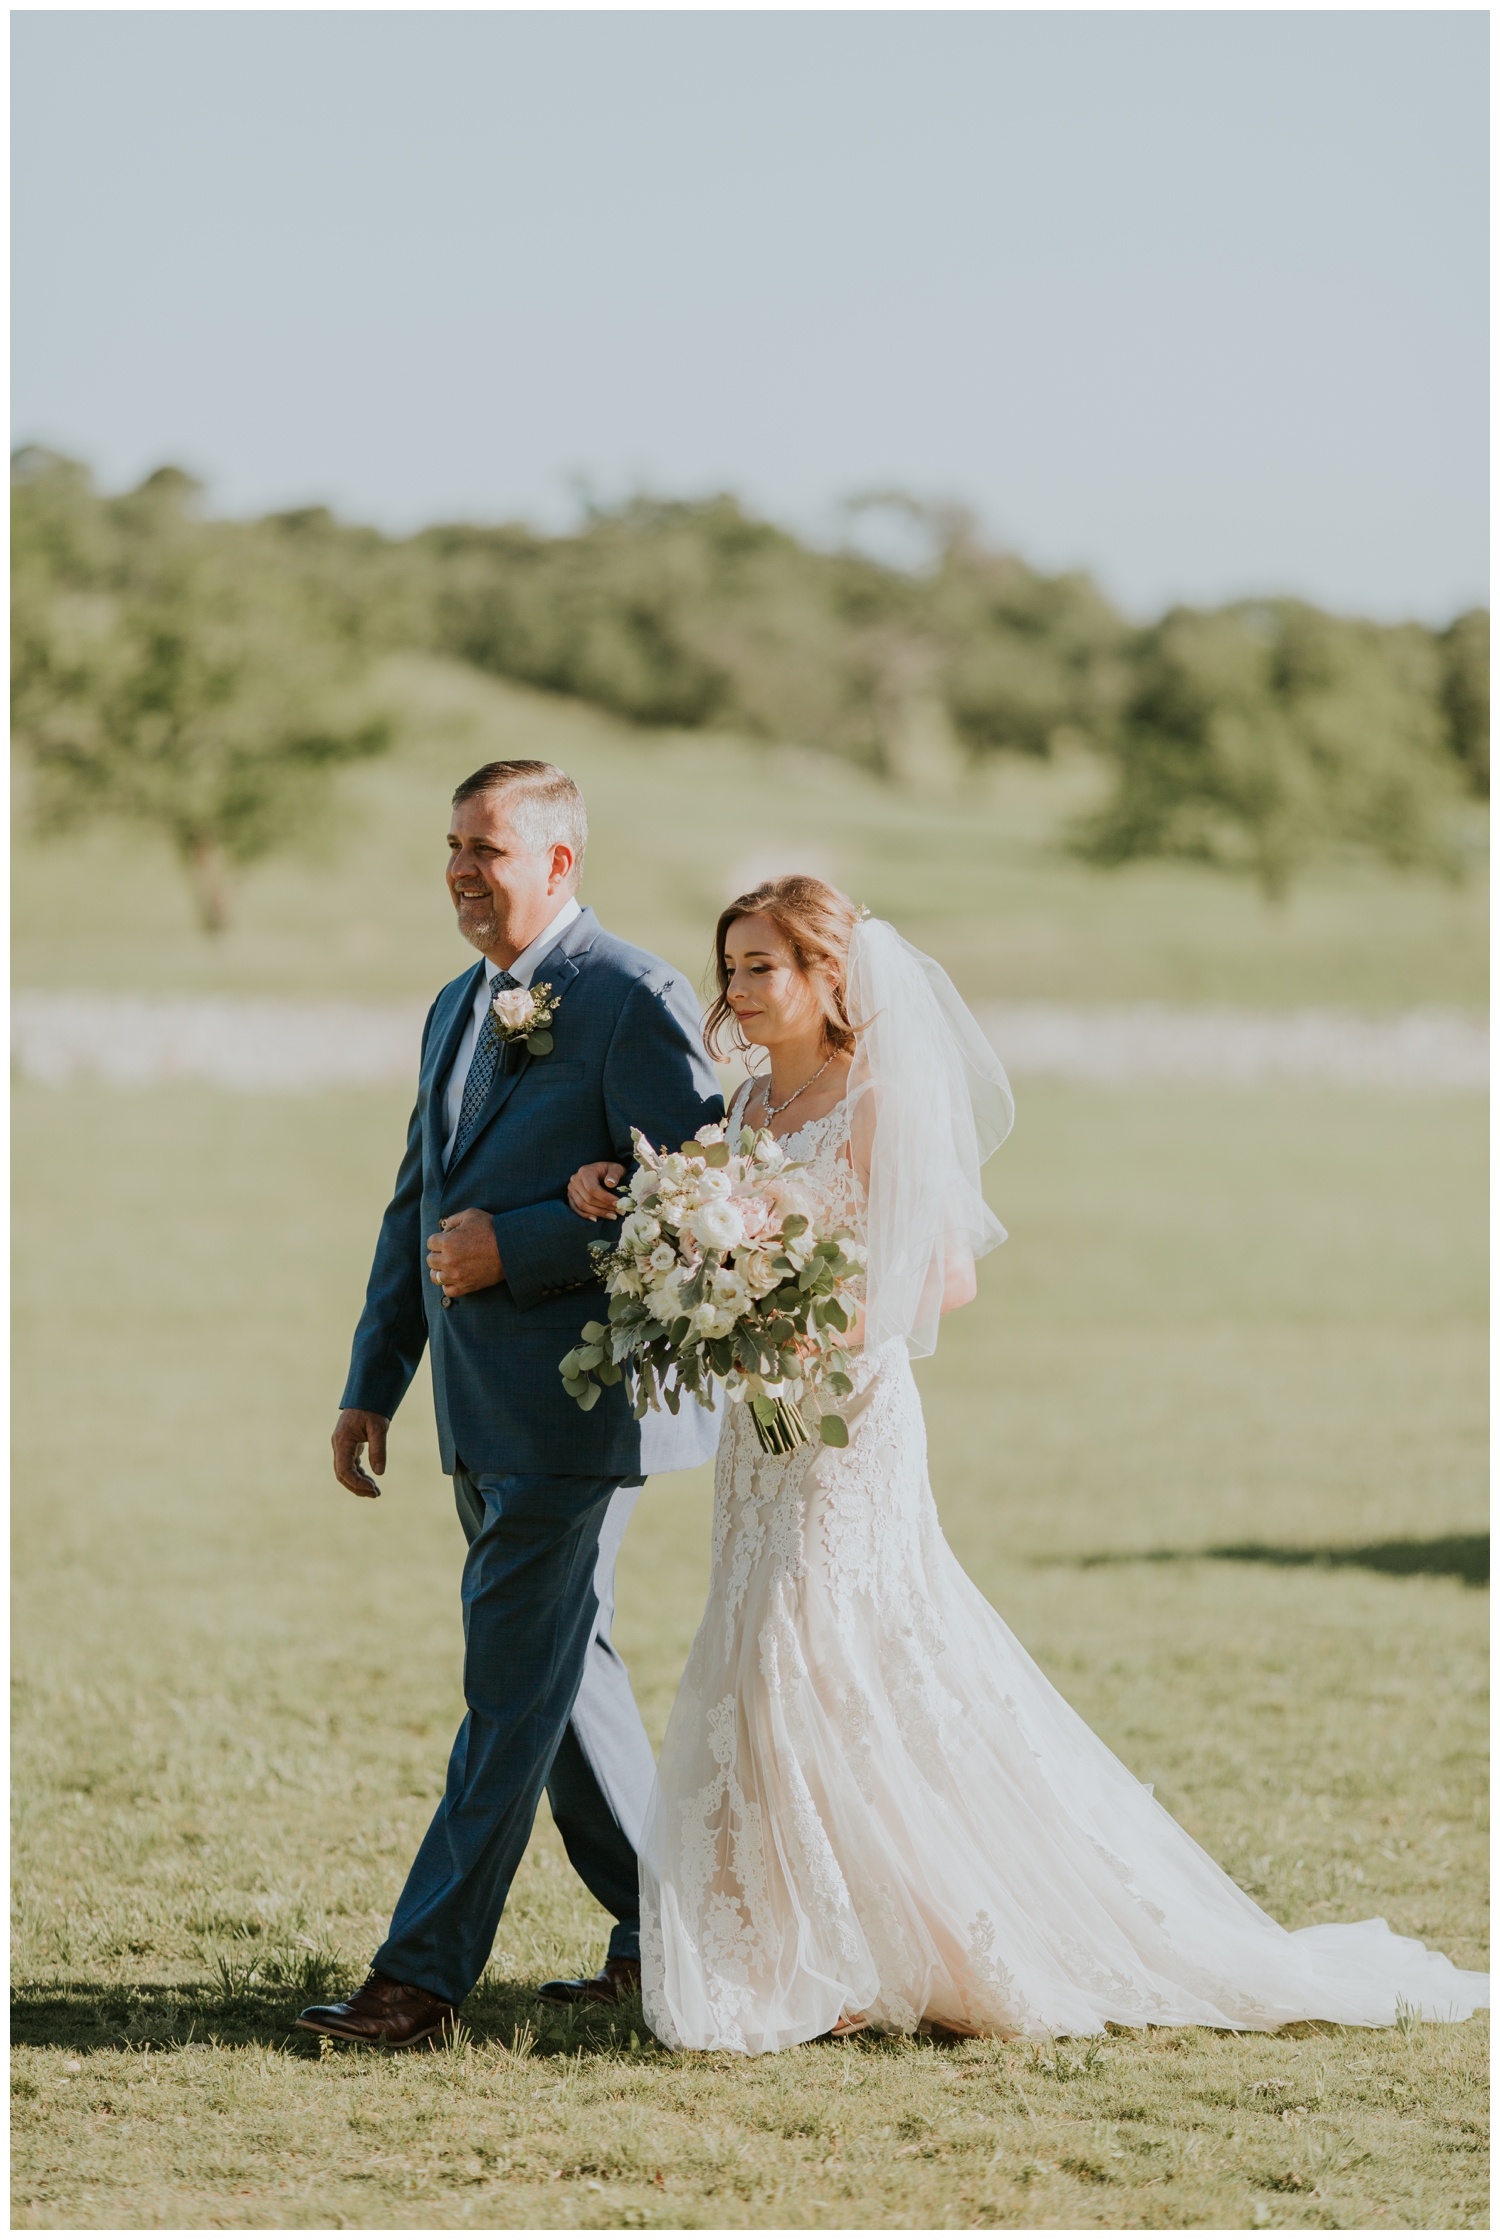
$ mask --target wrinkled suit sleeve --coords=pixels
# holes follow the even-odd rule
[[[604,1062],[603,1091],[612,1154],[627,1166],[633,1161],[631,1127],[639,1128],[653,1142],[674,1147],[706,1123],[723,1117],[723,1105],[714,1071],[702,1048],[700,1008],[686,980],[674,973],[637,980],[625,1000]],[[546,1293],[596,1280],[589,1246],[616,1239],[618,1225],[588,1221],[573,1213],[565,1198],[495,1216],[494,1226],[507,1282],[518,1307],[535,1306]]]
[[[423,1165],[420,1108],[414,1108],[393,1195],[382,1221],[362,1313],[355,1334],[348,1377],[340,1405],[368,1410],[389,1418],[394,1415],[415,1374],[428,1339],[423,1283],[426,1267],[420,1226]],[[424,1057],[434,1011],[429,1012],[421,1043]]]

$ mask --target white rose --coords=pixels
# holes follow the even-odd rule
[[[744,1226],[740,1212],[732,1200],[724,1198],[699,1207],[687,1216],[683,1225],[704,1250],[727,1251],[744,1241]]]
[[[694,1141],[704,1145],[712,1145],[722,1143],[725,1136],[725,1123],[706,1124],[696,1131]]]
[[[625,1250],[640,1252],[647,1251],[657,1241],[661,1233],[659,1221],[648,1215],[637,1212],[630,1214],[622,1224],[620,1242]]]
[[[734,1269],[721,1269],[712,1277],[712,1291],[714,1298],[719,1305],[730,1309],[736,1314],[743,1311],[750,1298],[749,1288],[743,1277]]]
[[[662,1242],[656,1244],[647,1257],[646,1263],[650,1268],[664,1273],[676,1267],[677,1263],[676,1255],[670,1243]]]
[[[742,1279],[751,1297],[758,1299],[777,1287],[779,1280],[773,1269],[771,1254],[763,1249],[753,1249],[736,1253],[735,1269]]]
[[[534,998],[530,988],[513,988],[500,992],[493,1000],[491,1008],[496,1018],[502,1026],[510,1030],[517,1030],[527,1026],[534,1008]]]

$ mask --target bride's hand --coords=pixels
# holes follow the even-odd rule
[[[580,1167],[568,1184],[568,1202],[574,1212],[591,1221],[602,1219],[611,1220],[618,1218],[618,1210],[612,1194],[624,1177],[625,1166],[612,1162],[596,1162]]]

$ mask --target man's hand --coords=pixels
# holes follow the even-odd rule
[[[439,1232],[428,1238],[427,1258],[432,1282],[441,1286],[447,1301],[500,1283],[504,1273],[492,1218],[486,1211],[472,1207],[442,1219]]]
[[[363,1498],[379,1498],[380,1489],[361,1466],[360,1455],[367,1445],[371,1470],[378,1475],[383,1474],[386,1461],[386,1437],[389,1419],[369,1411],[346,1408],[340,1413],[332,1438],[335,1475],[348,1490]]]

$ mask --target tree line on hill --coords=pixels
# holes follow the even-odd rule
[[[594,509],[572,534],[455,523],[392,539],[312,507],[243,522],[208,518],[191,478],[165,467],[128,494],[104,497],[79,463],[33,448],[13,461],[13,701],[15,729],[34,765],[36,814],[45,828],[110,813],[154,824],[178,849],[208,928],[224,923],[227,868],[278,848],[315,818],[339,766],[382,751],[392,734],[367,691],[370,666],[384,652],[418,648],[592,703],[641,726],[725,731],[839,754],[908,785],[940,784],[968,760],[1091,747],[1113,770],[1110,795],[1073,839],[1099,865],[1173,854],[1249,870],[1275,896],[1315,857],[1360,850],[1401,866],[1454,867],[1454,810],[1488,786],[1488,611],[1475,608],[1441,630],[1336,617],[1292,598],[1243,601],[1208,612],[1179,606],[1145,629],[1128,624],[1085,574],[1047,575],[986,546],[965,514],[886,498],[927,541],[925,564],[898,568],[857,549],[817,550],[724,497]]]

